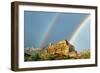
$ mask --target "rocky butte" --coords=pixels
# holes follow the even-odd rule
[[[76,59],[78,58],[78,54],[77,51],[76,51],[74,46],[70,44],[67,40],[63,40],[56,43],[47,45],[49,46],[43,50],[44,52],[43,51],[44,54],[48,53],[49,55],[55,59],[69,59],[69,58],[73,59],[71,58]]]
[[[24,51],[26,59],[27,60],[33,60],[31,61],[36,60],[36,61],[45,60],[56,60],[71,59],[78,59],[79,57],[79,55],[76,50],[75,47],[66,40],[61,40],[61,41],[54,43],[51,44],[51,42],[47,47],[43,48],[40,49],[39,47],[38,49],[34,48],[27,49]]]

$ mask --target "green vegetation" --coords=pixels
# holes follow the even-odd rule
[[[50,54],[45,51],[35,51],[31,54],[33,55],[25,55],[25,61],[37,61],[50,60],[54,60],[67,59],[75,59],[69,56],[65,56],[55,55]],[[90,57],[90,51],[85,51],[87,50],[80,52],[78,58],[76,59],[89,59]]]
[[[25,54],[24,55],[24,61],[32,61],[31,55]]]
[[[90,51],[86,50],[79,53],[79,58],[82,59],[89,59],[90,57]]]

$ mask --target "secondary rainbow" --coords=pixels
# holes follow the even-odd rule
[[[88,21],[90,19],[90,15],[88,15],[81,23],[72,36],[70,40],[70,44],[71,42],[72,44],[80,31]]]

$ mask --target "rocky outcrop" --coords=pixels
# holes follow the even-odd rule
[[[68,45],[64,39],[63,41],[61,41],[52,45],[49,45],[47,48],[47,52],[51,54],[62,55],[63,56],[67,56],[69,51],[69,43]]]
[[[63,40],[61,41],[60,41],[54,44],[49,44],[47,48],[45,49],[47,49],[47,53],[48,53],[55,56],[56,59],[71,58],[75,58],[75,60],[78,56],[78,55],[77,51],[76,51],[74,46],[70,44],[67,40]]]
[[[77,59],[79,55],[78,54],[76,50],[75,51],[75,47],[66,40],[62,40],[56,43],[51,44],[51,43],[45,48],[40,48],[42,49],[37,48],[39,49],[33,48],[27,49],[24,51],[25,55],[25,61],[30,60],[30,61],[35,60],[35,61],[40,60],[55,60],[70,59]]]

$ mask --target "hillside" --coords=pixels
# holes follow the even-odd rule
[[[35,48],[25,49],[24,53],[25,57],[25,61],[34,61],[49,60],[56,60],[71,59],[85,59],[90,58],[90,51],[86,52],[86,51],[78,53],[74,46],[71,44],[66,40],[62,40],[56,43],[51,44],[51,43],[45,48]]]

